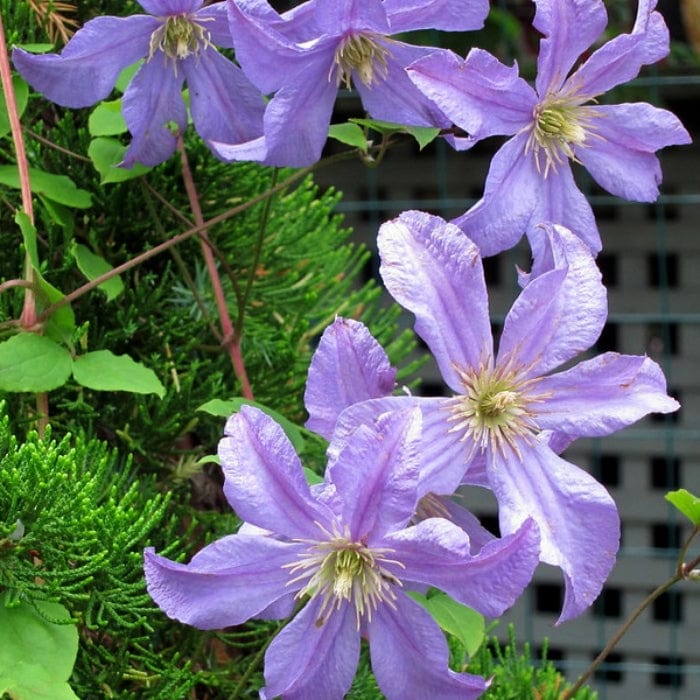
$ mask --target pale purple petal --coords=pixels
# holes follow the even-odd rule
[[[176,149],[176,138],[169,127],[170,123],[174,123],[180,132],[184,132],[187,125],[187,114],[181,91],[184,78],[182,71],[176,73],[172,61],[159,51],[152,58],[141,66],[127,88],[122,101],[122,112],[132,138],[121,165],[130,169],[136,162],[149,166],[154,166],[168,159]]]
[[[665,110],[654,107],[646,103],[633,104],[607,105],[594,107],[595,119],[593,126],[593,136],[587,140],[586,147],[575,147],[576,155],[597,182],[612,194],[634,201],[654,201],[658,195],[658,185],[661,181],[661,167],[653,152],[670,145],[690,144],[691,138],[676,116]]]
[[[492,341],[488,309],[488,300],[481,261],[477,247],[454,226],[435,216],[416,211],[409,211],[381,226],[378,235],[378,246],[381,258],[380,272],[387,288],[395,300],[416,315],[415,329],[427,344],[435,357],[445,382],[455,391],[460,391],[461,383],[455,366],[465,369],[474,368],[489,360],[492,353]]]
[[[353,405],[341,413],[338,419],[332,445],[329,450],[329,466],[336,460],[336,450],[347,442],[358,425],[372,425],[378,416],[388,411],[409,410],[413,407],[419,408],[422,416],[422,426],[419,456],[421,465],[418,495],[422,496],[427,493],[452,494],[462,481],[466,471],[472,468],[472,464],[468,462],[467,456],[472,450],[472,442],[467,440],[462,432],[451,430],[453,423],[449,422],[451,399],[443,398],[416,397],[404,395],[366,401]]]
[[[187,564],[178,563],[156,554],[152,548],[146,548],[144,555],[144,568],[148,592],[159,607],[170,617],[202,629],[217,629],[242,623],[266,610],[278,600],[289,597],[290,589],[287,585],[291,577],[287,569],[282,568],[285,564],[294,563],[304,544],[283,542],[270,537],[238,534],[222,538],[205,547]]]
[[[208,48],[196,56],[188,57],[179,64],[185,75],[190,95],[190,108],[196,130],[205,142],[213,141],[231,143],[245,142],[260,136],[263,130],[263,117],[265,105],[261,95],[245,76],[239,68],[213,48]]]
[[[355,76],[354,85],[361,97],[363,105],[372,118],[409,125],[445,128],[451,126],[451,122],[439,108],[419,90],[409,77],[405,69],[411,62],[437,49],[412,46],[397,41],[387,42],[380,41],[379,44],[385,46],[389,52],[386,58],[386,76],[377,70],[371,85],[367,86]]]
[[[353,541],[365,541],[380,537],[386,532],[404,527],[413,516],[418,499],[417,489],[419,474],[419,459],[418,448],[421,424],[420,413],[417,409],[383,414],[372,428],[362,425],[352,434],[339,454],[337,460],[327,468],[327,480],[335,486],[343,524],[348,527]]]
[[[558,367],[593,345],[599,336],[607,317],[607,292],[602,283],[601,274],[589,250],[579,238],[562,226],[546,225],[544,229],[551,248],[555,269],[539,275],[527,285],[513,305],[506,318],[500,342],[497,365],[503,367],[510,363],[519,368],[520,376],[539,376]]]
[[[491,454],[488,468],[491,485],[498,501],[501,532],[505,534],[513,533],[530,516],[539,525],[541,541],[541,561],[562,568],[566,584],[564,604],[559,623],[577,616],[595,600],[614,564],[619,544],[620,531],[619,518],[615,504],[605,488],[586,472],[560,458],[546,444],[535,439],[519,442],[520,456],[510,453],[504,458],[499,454]]]
[[[364,400],[389,396],[394,389],[396,372],[384,350],[363,323],[340,317],[325,329],[310,364],[304,400],[309,416],[305,426],[330,440],[332,436],[338,416],[347,407]]]
[[[467,31],[479,29],[483,26],[489,10],[488,0],[384,0],[383,5],[389,20],[392,34],[420,29],[434,29],[446,31]]]
[[[557,172],[551,171],[541,179],[538,196],[536,197],[527,232],[528,239],[533,250],[533,257],[537,254],[538,246],[542,245],[540,229],[542,222],[555,222],[566,227],[584,241],[591,252],[596,256],[600,251],[602,246],[599,232],[591,206],[586,197],[576,185],[570,165],[567,161],[557,168]]]
[[[575,437],[595,437],[607,435],[628,426],[652,412],[666,413],[678,410],[680,404],[666,394],[666,382],[661,368],[649,357],[622,355],[610,352],[581,363],[569,370],[543,378],[536,390],[551,394],[537,410],[539,427],[562,432]]]
[[[357,627],[354,608],[345,601],[330,614],[326,610],[324,619],[320,619],[320,597],[309,602],[297,615],[273,640],[265,655],[265,666],[264,673],[266,685],[260,692],[261,698],[271,700],[281,695],[287,700],[341,700],[351,685],[359,661],[360,637]]]
[[[154,15],[165,16],[196,12],[201,6],[204,0],[138,0],[139,4],[148,12]]]
[[[362,30],[368,30],[380,34],[390,34],[390,29],[383,0],[311,0],[314,7],[314,16],[318,27],[323,34],[341,36],[349,29]]]
[[[286,23],[264,3],[268,10],[262,14],[255,8],[249,13],[248,6],[242,7],[232,0],[228,0],[227,4],[230,27],[236,54],[236,59],[243,69],[247,77],[264,93],[270,93],[279,89],[291,80],[302,80],[304,72],[309,62],[313,62],[318,42],[304,49],[297,46],[293,40],[280,31]],[[277,16],[278,22],[271,21],[271,16]]]
[[[474,241],[483,256],[494,255],[515,246],[528,229],[534,210],[542,189],[543,180],[536,168],[534,158],[525,151],[528,134],[522,133],[507,141],[493,157],[487,177],[483,198],[464,214],[452,221]]]
[[[536,11],[533,26],[545,36],[540,42],[536,87],[539,94],[543,98],[549,93],[558,91],[577,60],[601,35],[607,25],[607,14],[603,2],[599,0],[590,0],[583,2],[579,0],[536,0]]]
[[[32,87],[51,101],[66,107],[78,108],[92,105],[109,95],[122,69],[148,55],[150,36],[160,25],[157,19],[143,15],[133,15],[125,18],[109,17],[98,17],[88,22],[73,36],[60,55],[52,54],[35,55],[18,48],[14,49],[12,56],[15,68]]]
[[[472,555],[476,554],[487,544],[495,540],[495,536],[483,527],[477,517],[457,502],[463,497],[458,492],[450,496],[439,496],[431,493],[420,499],[416,512],[416,518],[421,521],[430,518],[445,518],[456,525],[467,534],[469,541],[469,547]]]
[[[277,423],[259,409],[245,405],[227,421],[225,431],[227,436],[220,441],[218,452],[225,478],[224,494],[241,519],[270,531],[292,538],[318,539],[320,532],[317,523],[327,525],[332,517],[331,513],[314,499],[303,473],[301,464],[289,440]]]
[[[264,135],[256,139],[239,144],[228,144],[212,141],[207,144],[216,156],[225,161],[250,161],[261,162],[265,160],[268,150],[266,139]]]
[[[442,518],[433,518],[419,522],[414,526],[387,536],[382,540],[395,551],[391,553],[403,566],[400,577],[403,582],[411,581],[440,589],[458,601],[489,617],[498,617],[515,602],[529,583],[539,562],[539,541],[538,528],[532,520],[528,520],[513,535],[487,543],[476,556],[471,555],[469,537],[458,526]]]
[[[488,682],[478,676],[453,672],[448,666],[448,648],[444,636],[430,615],[419,604],[399,592],[394,609],[384,604],[376,611],[368,628],[372,669],[383,695],[388,698],[433,698],[441,700],[476,700],[488,686]]]
[[[410,65],[407,71],[410,78],[427,97],[435,102],[454,123],[469,133],[473,141],[497,134],[514,134],[532,121],[532,112],[538,100],[534,91],[518,74],[518,66],[507,67],[486,51],[473,48],[464,61],[449,50],[434,52]]]
[[[577,94],[592,97],[602,94],[614,87],[631,80],[637,76],[642,66],[653,64],[665,57],[669,51],[669,33],[662,16],[657,12],[652,12],[655,2],[639,2],[639,12],[635,28],[631,34],[623,34],[614,38],[595,51],[569,78],[563,87],[564,91],[575,90]]]

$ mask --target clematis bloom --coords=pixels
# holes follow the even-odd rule
[[[149,594],[168,616],[203,629],[237,625],[253,617],[281,619],[290,615],[297,602],[305,605],[272,642],[266,653],[262,697],[342,699],[350,686],[358,663],[361,636],[369,641],[373,673],[387,698],[432,697],[461,699],[478,697],[488,685],[481,677],[449,670],[446,640],[428,613],[405,592],[413,587],[432,586],[492,617],[510,606],[528,583],[538,560],[538,532],[531,520],[510,537],[488,543],[475,555],[471,555],[469,537],[457,526],[445,519],[432,518],[411,526],[417,500],[418,462],[416,451],[420,428],[419,411],[383,415],[374,426],[361,425],[328,467],[324,484],[310,489],[289,440],[273,420],[255,408],[245,406],[226,424],[226,436],[219,445],[227,499],[245,523],[242,531],[209,544],[186,565],[174,562],[145,550],[145,572]]]
[[[332,110],[339,87],[354,85],[367,111],[373,118],[410,125],[448,127],[451,121],[412,84],[405,72],[405,66],[437,49],[409,45],[392,38],[397,33],[427,28],[461,31],[481,28],[488,13],[488,1],[481,0],[310,0],[279,16],[265,0],[228,1],[231,28],[237,59],[251,80],[266,94],[275,93],[265,111],[265,135],[252,144],[231,145],[224,143],[213,144],[216,151],[223,159],[250,159],[281,166],[307,166],[318,160],[327,137]]]
[[[647,202],[656,200],[662,172],[655,152],[665,146],[690,143],[690,137],[674,114],[644,103],[610,105],[597,103],[596,98],[617,85],[635,78],[642,66],[659,61],[669,52],[669,33],[660,13],[653,11],[657,0],[640,0],[636,21],[631,33],[620,35],[599,47],[571,73],[576,60],[597,40],[607,24],[607,14],[602,0],[536,0],[535,26],[544,36],[541,42],[535,88],[519,77],[517,65],[508,68],[484,50],[473,48],[464,60],[447,51],[421,59],[407,69],[412,80],[460,127],[469,133],[469,139],[453,142],[460,149],[492,135],[512,135],[492,159],[482,199],[454,221],[479,247],[483,255],[491,255],[513,247],[526,232],[534,249],[543,244],[538,223],[552,220],[569,228],[583,239],[595,255],[601,250],[600,237],[590,205],[575,183],[569,161],[581,163],[601,187],[624,199]]]
[[[139,4],[151,15],[138,14],[126,17],[98,17],[86,23],[71,39],[60,54],[34,55],[16,47],[13,52],[13,61],[17,70],[33,88],[55,103],[74,108],[90,106],[106,98],[112,90],[122,69],[145,59],[126,89],[122,103],[123,115],[133,138],[121,165],[128,168],[137,162],[151,166],[161,163],[173,153],[176,147],[176,139],[168,125],[173,122],[182,133],[187,125],[187,112],[182,95],[183,81],[189,86],[190,109],[195,128],[204,141],[219,140],[236,143],[257,138],[262,132],[263,98],[238,67],[219,53],[214,44],[227,48],[232,46],[223,3],[202,8],[204,0],[139,0]]]
[[[604,487],[588,474],[557,454],[577,437],[605,437],[653,412],[675,412],[679,404],[667,395],[664,376],[659,366],[647,357],[606,353],[558,373],[552,372],[592,346],[602,330],[607,314],[606,292],[592,254],[578,238],[562,226],[543,226],[543,253],[506,318],[498,350],[494,352],[485,282],[479,249],[457,227],[429,214],[413,211],[381,226],[378,238],[382,278],[395,300],[416,315],[415,329],[429,347],[453,396],[439,397],[390,396],[368,400],[346,407],[338,417],[332,441],[338,446],[359,425],[384,412],[419,407],[423,415],[420,493],[451,494],[463,482],[490,488],[498,499],[501,533],[511,533],[529,516],[537,522],[541,533],[541,561],[562,568],[567,588],[560,622],[580,614],[597,596],[613,565],[619,544],[619,519],[614,502]],[[325,405],[317,400],[306,404],[313,417]],[[371,387],[374,382],[370,368],[364,383]],[[321,385],[310,396],[321,396]],[[328,377],[316,382],[338,382]]]

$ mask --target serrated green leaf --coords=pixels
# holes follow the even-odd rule
[[[676,507],[682,513],[696,526],[700,526],[700,499],[685,489],[680,489],[675,491],[669,492],[665,495],[666,500]]]
[[[74,359],[73,364],[73,376],[80,385],[96,390],[105,391],[124,391],[141,394],[155,393],[161,398],[165,395],[165,388],[152,370],[137,362],[127,355],[115,355],[107,350],[99,350],[86,353]]]
[[[114,269],[106,260],[92,252],[89,248],[81,244],[74,244],[72,251],[79,269],[83,274],[90,281],[94,280]],[[112,300],[124,291],[124,285],[120,277],[117,275],[102,283],[97,287],[106,294],[108,300]]]
[[[105,101],[98,104],[91,113],[88,122],[88,127],[89,133],[93,136],[112,136],[126,133],[128,129],[121,111],[121,99]]]
[[[126,181],[140,176],[150,171],[150,168],[137,163],[131,169],[117,166],[123,159],[126,147],[115,139],[104,137],[99,137],[92,140],[88,149],[88,155],[92,161],[95,168],[100,174],[102,183],[105,184]]]
[[[28,602],[21,602],[18,606],[6,607],[0,601],[0,695],[7,693],[12,698],[18,700],[77,700],[78,696],[73,692],[67,682],[72,672],[78,649],[78,633],[74,624],[56,624],[45,619]],[[59,620],[70,618],[68,611],[61,604],[36,601],[34,603],[47,618]]]
[[[483,616],[471,608],[461,604],[442,592],[438,592],[424,596],[415,592],[410,592],[409,595],[427,610],[440,627],[442,629],[457,638],[464,647],[470,657],[479,649],[485,638],[485,622]]]
[[[49,173],[30,167],[29,172],[30,183],[32,191],[45,196],[61,204],[75,208],[87,208],[91,206],[91,197],[90,193],[77,187],[73,181],[66,176]],[[16,189],[20,189],[19,175],[16,166],[10,165],[0,165],[0,184]]]
[[[62,292],[45,280],[41,273],[36,242],[37,238],[36,230],[25,212],[20,211],[15,216],[15,220],[20,228],[26,253],[36,275],[38,289],[37,298],[38,312],[59,301],[65,296]],[[46,335],[58,341],[69,341],[75,327],[75,317],[71,305],[64,305],[51,314],[45,326]]]
[[[11,392],[46,392],[62,386],[70,376],[72,363],[70,352],[50,338],[32,333],[20,333],[1,343],[0,344],[0,390]]]
[[[291,442],[297,452],[301,451],[304,445],[304,439],[299,427],[295,424],[273,409],[254,401],[241,397],[237,397],[229,400],[213,399],[199,406],[196,410],[208,413],[218,417],[228,417],[232,414],[240,411],[241,406],[246,405],[254,406],[268,415],[280,425]]]
[[[421,150],[439,135],[441,129],[434,127],[428,127],[408,126],[403,124],[371,119],[353,118],[351,122],[367,127],[383,134],[398,133],[404,133],[412,136],[418,143]]]
[[[366,135],[359,125],[351,122],[347,122],[342,124],[335,124],[330,126],[328,136],[347,145],[366,151],[368,145]]]
[[[28,102],[29,89],[27,83],[18,75],[12,75],[13,88],[17,105],[18,116],[21,117],[25,110]],[[4,92],[0,86],[0,137],[10,133],[11,129]]]

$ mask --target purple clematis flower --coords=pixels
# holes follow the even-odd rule
[[[13,64],[31,86],[50,100],[63,106],[77,108],[92,105],[109,96],[122,69],[145,58],[144,62],[129,84],[123,96],[122,109],[129,130],[133,138],[121,165],[129,168],[138,162],[152,167],[166,160],[176,148],[176,139],[168,125],[173,122],[182,133],[187,125],[187,112],[182,95],[183,81],[188,82],[191,114],[196,130],[205,141],[218,140],[236,143],[257,138],[262,132],[263,98],[238,67],[219,53],[213,44],[228,48],[232,47],[224,4],[202,7],[204,0],[139,0],[139,4],[150,14],[125,17],[98,17],[86,23],[72,38],[60,54],[34,55],[16,47],[13,52]]]
[[[610,105],[596,104],[596,97],[637,75],[642,66],[657,62],[669,52],[668,31],[661,15],[653,10],[657,0],[640,0],[633,32],[618,36],[592,53],[575,71],[571,71],[579,56],[597,40],[608,20],[602,0],[535,0],[537,6],[534,25],[542,34],[535,89],[518,76],[517,66],[507,67],[482,49],[472,49],[465,61],[446,51],[416,61],[408,70],[411,79],[459,126],[469,132],[470,138],[454,143],[463,149],[484,138],[497,134],[513,135],[493,157],[482,200],[454,221],[479,247],[483,255],[491,255],[510,248],[527,232],[534,250],[543,243],[538,225],[541,221],[556,221],[578,234],[595,255],[601,250],[600,237],[590,205],[575,183],[569,161],[580,162],[604,189],[625,199],[644,202],[656,200],[662,172],[655,151],[669,145],[690,143],[690,137],[674,114],[645,103]]]
[[[418,462],[416,451],[420,428],[420,412],[412,411],[383,415],[374,426],[361,425],[329,464],[325,482],[312,489],[305,480],[300,463],[283,431],[273,420],[255,408],[245,406],[226,423],[226,436],[219,445],[227,499],[246,523],[243,531],[209,544],[185,566],[157,555],[150,548],[145,551],[145,574],[150,595],[169,616],[202,629],[236,625],[254,617],[283,619],[291,614],[296,602],[306,603],[266,651],[264,697],[341,699],[350,686],[358,663],[361,637],[368,638],[373,672],[387,698],[432,697],[461,699],[478,697],[488,685],[483,678],[449,670],[446,640],[428,613],[405,593],[413,587],[435,586],[461,602],[493,617],[511,605],[529,581],[538,560],[538,532],[531,520],[510,537],[488,543],[477,555],[471,555],[468,535],[450,521],[435,517],[411,526],[417,500]]]
[[[394,34],[424,28],[434,28],[455,31],[477,29],[482,26],[488,13],[488,1],[481,0],[311,0],[282,15],[277,14],[265,0],[229,1],[230,22],[237,59],[252,81],[265,93],[275,93],[265,112],[265,136],[250,144],[237,145],[215,144],[214,148],[222,158],[259,160],[271,165],[306,166],[318,160],[327,137],[332,111],[339,86],[353,84],[359,93],[365,108],[373,118],[417,126],[451,126],[450,120],[412,84],[405,72],[405,66],[437,49],[413,46],[391,38]]]
[[[542,536],[541,561],[562,568],[567,588],[560,622],[580,614],[597,596],[614,563],[619,543],[619,519],[613,499],[595,479],[557,454],[575,438],[607,436],[651,413],[677,411],[678,403],[667,395],[665,380],[659,366],[647,357],[606,353],[558,373],[551,372],[592,346],[604,326],[607,311],[606,292],[591,253],[578,238],[564,227],[548,225],[543,228],[543,254],[507,316],[497,354],[493,348],[486,287],[479,250],[455,225],[416,210],[383,225],[378,235],[382,277],[393,298],[416,315],[416,330],[430,348],[453,396],[435,398],[400,396],[370,399],[346,408],[338,417],[332,442],[339,446],[358,424],[371,422],[376,415],[412,406],[421,408],[423,419],[419,493],[451,494],[463,482],[491,488],[498,500],[501,531],[510,534],[529,516],[537,522]],[[315,422],[323,418],[318,409],[325,410],[327,428],[332,409],[320,399],[323,384],[351,384],[349,376],[340,380],[317,375],[310,394],[307,389],[307,407]],[[369,368],[363,383],[377,386]]]

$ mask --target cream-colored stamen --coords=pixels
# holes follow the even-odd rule
[[[151,34],[148,60],[150,60],[157,51],[161,51],[175,63],[191,55],[195,55],[210,45],[210,34],[202,25],[193,21],[189,15],[182,14],[162,18],[162,25]]]
[[[343,84],[350,90],[353,72],[364,85],[369,87],[376,79],[383,80],[387,75],[387,57],[391,54],[384,44],[389,40],[384,37],[367,33],[359,33],[346,36],[336,50],[334,60],[334,67],[337,67],[336,80],[338,85]],[[380,38],[383,43],[379,42]]]

